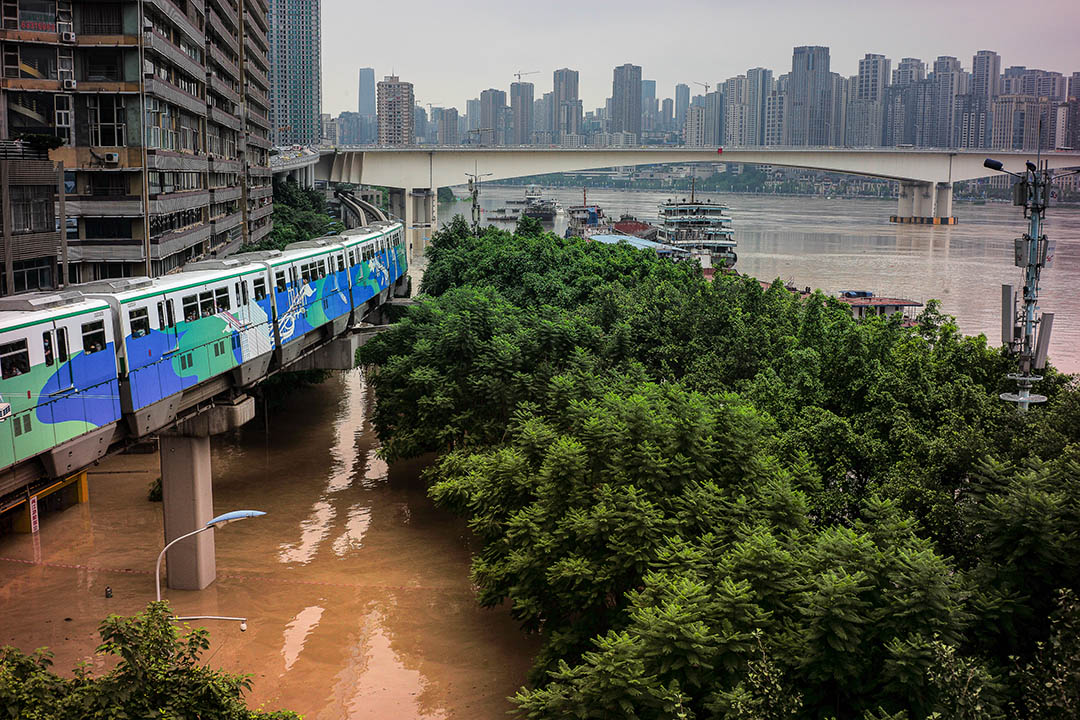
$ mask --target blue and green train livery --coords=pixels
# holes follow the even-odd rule
[[[403,279],[407,268],[401,223],[379,223],[369,227],[290,246],[283,251],[257,252],[190,264],[180,273],[155,279],[131,278],[76,285],[61,293],[40,293],[0,298],[0,472],[37,458],[46,474],[55,477],[75,471],[103,455],[120,434],[134,437],[150,434],[174,422],[188,395],[215,394],[228,387],[247,387],[265,376],[272,367],[288,364],[310,346],[340,333],[389,296],[390,288]]]

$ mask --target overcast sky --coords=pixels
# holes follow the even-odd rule
[[[693,81],[716,83],[756,66],[768,67],[778,75],[790,70],[792,48],[797,45],[825,45],[831,47],[831,71],[855,75],[858,61],[866,52],[883,53],[895,64],[902,57],[917,57],[929,63],[939,55],[955,55],[969,71],[973,53],[981,48],[995,50],[1002,56],[1002,69],[1017,64],[1069,74],[1080,69],[1080,0],[1005,1],[998,0],[901,0],[886,3],[875,0],[750,0],[734,3],[721,0],[544,0],[535,3],[518,0],[406,0],[370,2],[323,0],[323,111],[335,114],[357,110],[357,69],[373,66],[377,80],[393,72],[414,85],[417,102],[465,110],[465,100],[490,87],[508,90],[515,71],[541,71],[522,79],[536,84],[536,97],[552,89],[552,70],[564,67],[578,70],[584,110],[593,110],[611,94],[613,67],[628,62],[643,66],[643,78],[657,80],[657,97],[673,97],[675,83],[691,83],[693,95],[702,91]]]

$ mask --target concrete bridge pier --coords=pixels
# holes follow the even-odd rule
[[[910,224],[956,224],[956,218],[952,216],[952,198],[953,184],[946,182],[934,183],[910,181],[901,181],[897,214],[890,217],[890,222]]]
[[[425,250],[431,234],[437,227],[437,197],[435,192],[429,188],[389,188],[390,212],[404,222],[410,264],[415,253],[421,253]]]
[[[238,427],[254,417],[255,405],[253,397],[243,396],[233,401],[219,404],[191,419],[178,423],[176,427],[160,434],[160,461],[162,482],[165,543],[202,527],[214,516],[210,451],[210,436]],[[166,555],[167,586],[174,589],[201,590],[213,582],[216,576],[214,531],[208,531],[181,542],[169,549]]]

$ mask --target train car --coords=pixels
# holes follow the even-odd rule
[[[282,364],[290,363],[311,345],[328,336],[342,332],[347,324],[351,310],[348,279],[345,269],[344,248],[332,238],[291,244],[277,257],[269,260]]]
[[[115,333],[108,303],[84,297],[77,292],[31,293],[0,299],[0,469],[39,456],[47,472],[55,478],[76,470],[105,455],[121,415]]]
[[[346,249],[346,260],[350,268],[350,281],[352,288],[352,307],[362,314],[368,305],[378,304],[389,295],[388,291],[407,270],[406,255],[403,244],[403,233],[401,223],[376,223],[370,226],[346,232],[340,237]]]
[[[120,369],[122,409],[134,435],[151,433],[175,420],[185,390],[226,373],[247,368],[250,378],[263,375],[274,347],[273,320],[269,313],[269,287],[265,267],[235,261],[231,266],[210,268],[193,265],[190,271],[155,279],[135,278],[101,281],[76,287],[87,297],[107,302],[112,309],[113,335],[122,338],[117,355]]]

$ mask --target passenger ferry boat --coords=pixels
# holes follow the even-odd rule
[[[531,185],[526,188],[524,199],[511,199],[506,202],[507,206],[516,205],[524,205],[519,214],[546,222],[552,222],[560,208],[557,201],[543,198],[542,191],[539,186]]]
[[[668,200],[659,206],[660,231],[657,238],[659,242],[687,249],[701,262],[703,269],[726,270],[733,268],[737,260],[736,247],[731,217],[727,214],[728,208],[722,204],[705,200],[697,200],[692,185],[690,200]]]

